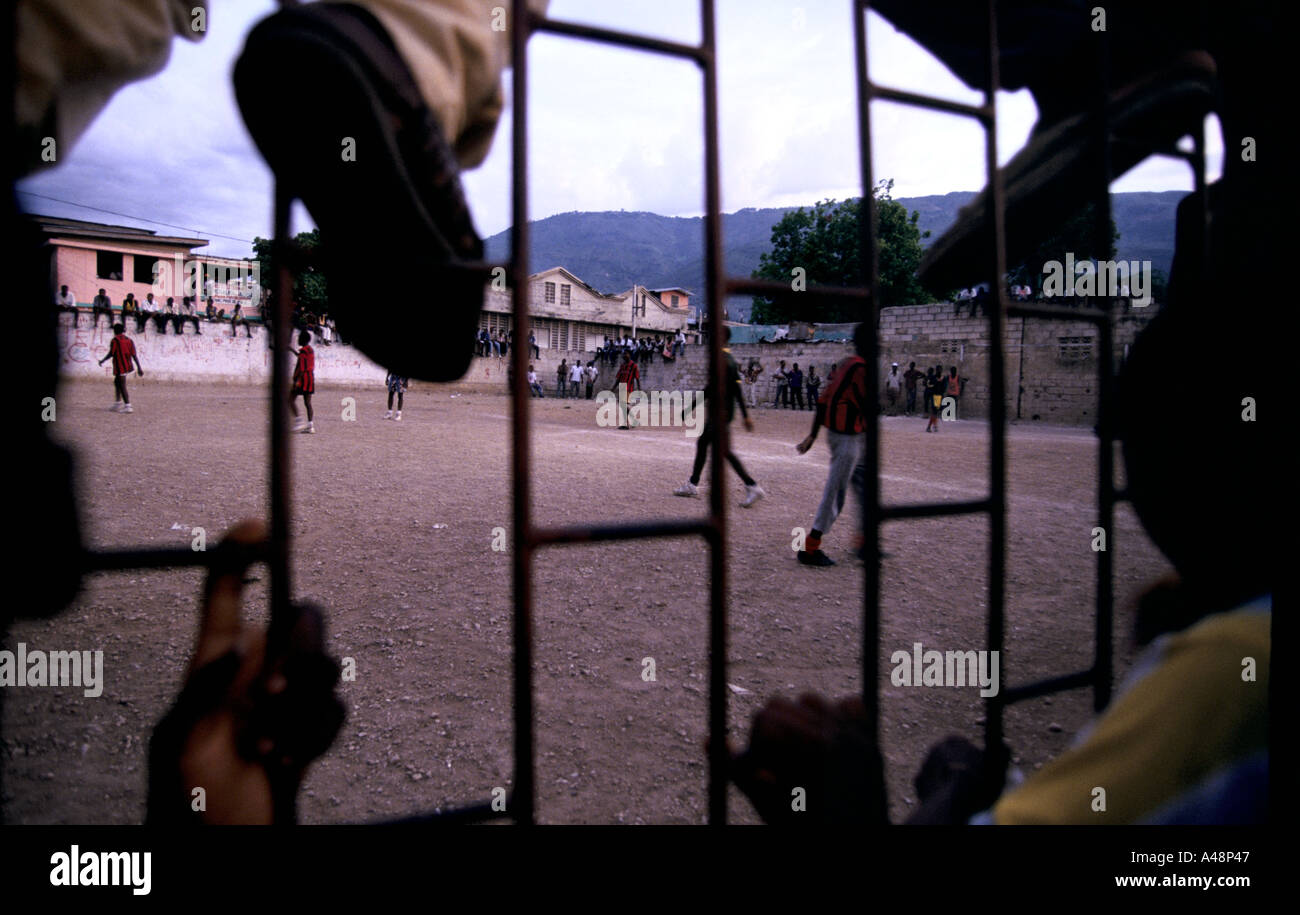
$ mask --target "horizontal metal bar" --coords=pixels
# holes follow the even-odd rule
[[[1106,323],[1109,319],[1108,313],[1097,309],[1089,308],[1073,308],[1065,306],[1010,304],[1007,308],[1007,314],[1012,317],[1019,317],[1069,320],[1097,324]]]
[[[1038,697],[1093,685],[1095,672],[1092,668],[1074,673],[1039,681],[1022,686],[1002,690],[998,700],[1001,704],[1006,705]]]
[[[568,21],[533,18],[531,27],[534,32],[548,32],[625,47],[630,47],[655,53],[679,57],[702,63],[709,58],[709,53],[705,47],[679,43],[631,33],[627,33]]]
[[[1111,141],[1117,144],[1136,148],[1148,152],[1150,155],[1164,157],[1186,162],[1190,165],[1195,165],[1197,157],[1195,151],[1187,151],[1162,143],[1155,143],[1149,140],[1138,137],[1125,136],[1111,133]]]
[[[112,550],[85,550],[81,555],[81,568],[85,571],[119,571],[133,569],[156,569],[201,566],[209,566],[217,550],[195,550],[188,548],[161,548],[141,547]],[[250,549],[247,562],[264,561],[268,555],[268,546],[264,544]]]
[[[453,808],[415,815],[397,820],[383,821],[371,825],[386,826],[447,826],[487,821],[497,819],[507,819],[513,817],[509,811],[513,809],[512,797],[505,804],[505,810],[495,810],[490,802],[459,808]]]
[[[457,273],[482,276],[485,281],[493,276],[495,271],[502,271],[499,275],[504,278],[509,277],[509,266],[505,264],[482,262],[467,262],[445,266],[441,269],[444,274],[452,274]]]
[[[987,105],[974,105],[948,100],[883,86],[869,82],[867,88],[870,100],[884,100],[921,108],[949,113],[972,118],[986,125],[993,124],[993,110]]]
[[[973,514],[991,511],[994,503],[991,499],[968,501],[951,501],[883,506],[879,509],[881,521]]]
[[[693,521],[666,521],[585,527],[535,528],[524,536],[534,546],[587,543],[654,538],[658,537],[701,536],[711,540],[719,536],[716,526],[709,520]]]
[[[796,290],[788,283],[781,281],[750,279],[737,277],[727,277],[724,281],[727,294],[747,294],[767,296],[772,298],[805,297],[816,299],[844,299],[865,300],[869,299],[869,290],[864,287],[840,287],[821,285],[810,286],[803,290]]]

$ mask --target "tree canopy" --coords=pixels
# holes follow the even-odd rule
[[[861,197],[843,201],[827,200],[789,212],[772,228],[771,250],[762,254],[754,278],[810,285],[849,287],[865,285],[860,253]],[[881,182],[873,191],[877,224],[879,276],[881,305],[917,304],[932,301],[915,277],[922,253],[921,239],[929,235],[918,229],[919,212],[908,213],[904,206],[891,198],[893,180]],[[756,323],[785,323],[798,320],[825,323],[851,322],[860,319],[859,307],[853,302],[825,302],[796,296],[782,302],[755,296],[751,319]]]
[[[1008,276],[1012,283],[1024,282],[1039,291],[1043,288],[1045,265],[1050,261],[1064,262],[1067,254],[1071,254],[1076,262],[1087,260],[1113,260],[1116,253],[1116,243],[1121,237],[1112,215],[1110,223],[1110,241],[1105,251],[1099,252],[1096,240],[1096,210],[1091,201],[1071,217],[1063,221],[1058,229],[1044,240],[1018,264],[1008,264]]]
[[[328,311],[327,279],[323,268],[319,228],[300,233],[292,240],[300,259],[290,267],[295,271],[293,289],[294,301],[307,310],[318,314]],[[276,288],[276,264],[272,254],[273,240],[255,237],[253,244],[255,255],[259,263],[263,285],[274,294]]]

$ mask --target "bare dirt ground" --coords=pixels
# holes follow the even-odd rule
[[[509,399],[415,386],[401,424],[382,420],[384,391],[321,390],[316,397],[318,435],[293,438],[295,593],[328,609],[330,651],[356,660],[357,679],[340,686],[349,718],[334,746],[310,772],[300,804],[306,823],[364,822],[488,799],[492,788],[512,784],[510,555],[491,550],[493,527],[509,527]],[[543,823],[700,823],[706,816],[707,552],[698,539],[550,549],[538,554],[535,622],[538,814]],[[4,647],[103,650],[106,686],[98,699],[75,688],[10,688],[4,698],[4,817],[19,823],[129,823],[143,820],[147,736],[175,694],[195,633],[200,571],[91,575],[75,605],[52,621],[15,623]],[[858,691],[862,572],[850,549],[855,515],[846,513],[825,541],[836,568],[802,568],[791,547],[792,528],[810,526],[827,470],[825,441],[801,457],[792,448],[809,426],[809,414],[759,409],[755,434],[733,426],[735,449],[768,494],[755,508],[730,512],[730,718],[733,741],[744,742],[751,717],[769,696],[813,690],[837,696]],[[86,539],[93,545],[187,545],[195,525],[214,538],[233,522],[266,513],[266,394],[261,389],[148,384],[133,381],[134,415],[110,413],[110,383],[66,385],[59,398],[56,434],[78,452]],[[1002,663],[1003,686],[1088,667],[1092,651],[1096,443],[1090,430],[1015,426],[1009,437],[1008,635]],[[969,650],[983,647],[988,523],[982,516],[892,523],[885,528],[882,618],[882,726],[893,817],[903,818],[915,801],[911,781],[930,744],[951,732],[979,742],[982,706],[975,688],[892,687],[889,657],[897,649]],[[594,402],[534,401],[534,510],[542,523],[690,517],[707,504],[670,495],[689,472],[695,442],[679,428],[619,430],[597,427]],[[986,495],[987,428],[980,422],[946,422],[940,435],[924,435],[922,419],[885,418],[882,492],[891,503]],[[1007,739],[1026,774],[1062,752],[1091,715],[1091,693],[1077,691],[1015,706],[1007,714]],[[1123,504],[1111,539],[1115,560],[1117,679],[1132,662],[1130,601],[1140,587],[1169,569]],[[249,617],[266,619],[265,580],[249,588]],[[756,822],[748,802],[732,789],[732,819]],[[340,419],[344,396],[357,398],[357,421]],[[733,506],[743,490],[730,472],[725,482]],[[646,657],[655,658],[656,681],[641,679]]]

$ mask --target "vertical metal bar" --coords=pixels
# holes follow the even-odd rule
[[[274,189],[274,250],[276,254],[276,296],[272,334],[271,406],[270,437],[271,462],[270,475],[270,549],[269,554],[271,622],[268,633],[271,657],[288,636],[287,628],[291,623],[289,608],[292,593],[289,568],[290,510],[291,487],[288,424],[288,376],[286,356],[289,347],[292,316],[293,280],[289,262],[292,246],[290,219],[292,197],[278,180]]]
[[[292,593],[289,566],[291,473],[288,428],[288,376],[286,360],[292,314],[292,275],[289,262],[292,248],[290,217],[292,197],[278,180],[275,186],[273,250],[276,256],[276,296],[272,344],[270,441],[271,455],[270,480],[270,537],[268,561],[270,578],[270,619],[266,660],[268,667],[287,645],[293,622],[290,607]],[[284,824],[296,823],[297,784],[295,776],[276,767],[269,770],[275,801],[274,822]]]
[[[714,434],[711,459],[710,511],[713,530],[710,540],[711,569],[709,654],[709,824],[725,825],[727,816],[728,760],[726,744],[728,691],[726,684],[727,651],[726,484],[726,454],[731,445],[724,400],[729,394],[723,350],[723,321],[724,297],[718,123],[715,12],[713,0],[701,0],[702,47],[707,51],[701,62],[704,95],[705,245],[707,299],[709,303],[710,371],[709,382],[711,394],[706,418]]]
[[[879,624],[881,511],[879,475],[880,465],[880,415],[873,413],[867,425],[864,460],[865,468],[861,505],[865,555],[861,643],[862,699],[867,719],[871,723],[873,746],[879,748]],[[863,305],[860,320],[874,328],[878,327],[878,259],[875,239],[876,223],[872,153],[871,104],[874,92],[869,76],[866,22],[870,4],[853,0],[853,9],[859,116],[859,163],[862,185],[859,254],[869,299]],[[866,359],[867,403],[878,403],[878,378],[879,344],[877,333],[872,333]],[[882,782],[880,800],[883,810],[884,800]]]
[[[1112,421],[1110,407],[1113,394],[1113,299],[1106,290],[1102,290],[1096,305],[1106,316],[1098,325],[1098,523],[1106,534],[1106,549],[1097,551],[1094,683],[1094,710],[1100,713],[1110,702],[1113,663],[1113,552],[1115,546],[1114,515],[1114,451]],[[1108,32],[1097,33],[1097,81],[1094,98],[1099,161],[1094,200],[1096,260],[1109,259],[1112,241],[1109,185],[1112,173],[1110,131],[1108,112],[1110,66]]]
[[[1005,200],[997,152],[997,94],[1000,82],[997,0],[987,0],[987,51],[988,83],[984,102],[991,115],[984,124],[986,165],[989,189],[989,219],[992,226],[993,258],[988,318],[991,343],[989,354],[990,391],[989,423],[990,443],[990,528],[989,532],[987,650],[1002,653],[1004,637],[1006,510],[1005,445],[1006,425],[1006,388],[1004,346],[1004,318],[1007,306],[1003,277],[1006,273]],[[985,747],[987,752],[1000,753],[1003,742],[1002,702],[999,695],[987,699],[985,722]]]
[[[522,394],[526,364],[523,358],[530,325],[528,297],[528,271],[530,236],[528,221],[527,130],[528,84],[527,42],[532,29],[526,0],[512,0],[511,14],[512,110],[512,167],[511,290],[516,346],[512,347],[513,382],[512,397],[513,586],[515,607],[513,639],[514,691],[514,753],[515,783],[513,795],[516,824],[531,825],[535,822],[535,789],[532,663],[532,619],[533,599],[531,569],[534,548],[530,514],[530,398]]]

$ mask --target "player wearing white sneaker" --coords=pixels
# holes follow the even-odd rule
[[[752,432],[754,427],[746,407],[740,385],[740,372],[728,348],[723,348],[726,361],[726,420],[729,424],[734,417],[735,406],[739,405],[746,429]],[[711,429],[707,419],[698,439],[692,475],[689,480],[675,491],[675,495],[695,495],[704,469],[711,437]],[[764,494],[735,455],[729,449],[726,458],[746,486],[746,497],[741,507],[750,507]],[[724,343],[730,340],[730,330],[724,327]],[[706,389],[705,400],[710,396]],[[682,420],[685,425],[685,409]]]
[[[111,358],[113,367],[115,398],[113,410],[117,412],[133,412],[130,405],[130,399],[125,380],[134,366],[139,376],[143,376],[143,370],[133,342],[125,333],[125,327],[121,322],[113,325],[114,336],[110,342],[109,352],[99,361],[99,365]]]
[[[384,419],[392,419],[400,421],[403,406],[404,394],[409,386],[409,378],[398,375],[390,371],[386,377],[386,386],[388,390],[387,406],[389,410]],[[397,401],[395,414],[393,409],[395,396]]]
[[[304,329],[297,338],[300,349],[295,350],[290,346],[290,350],[297,358],[289,400],[289,407],[296,422],[298,413],[295,401],[298,396],[302,396],[306,412],[306,425],[298,428],[294,431],[314,432],[312,398],[315,389],[314,376],[314,351],[310,344],[311,335]]]

